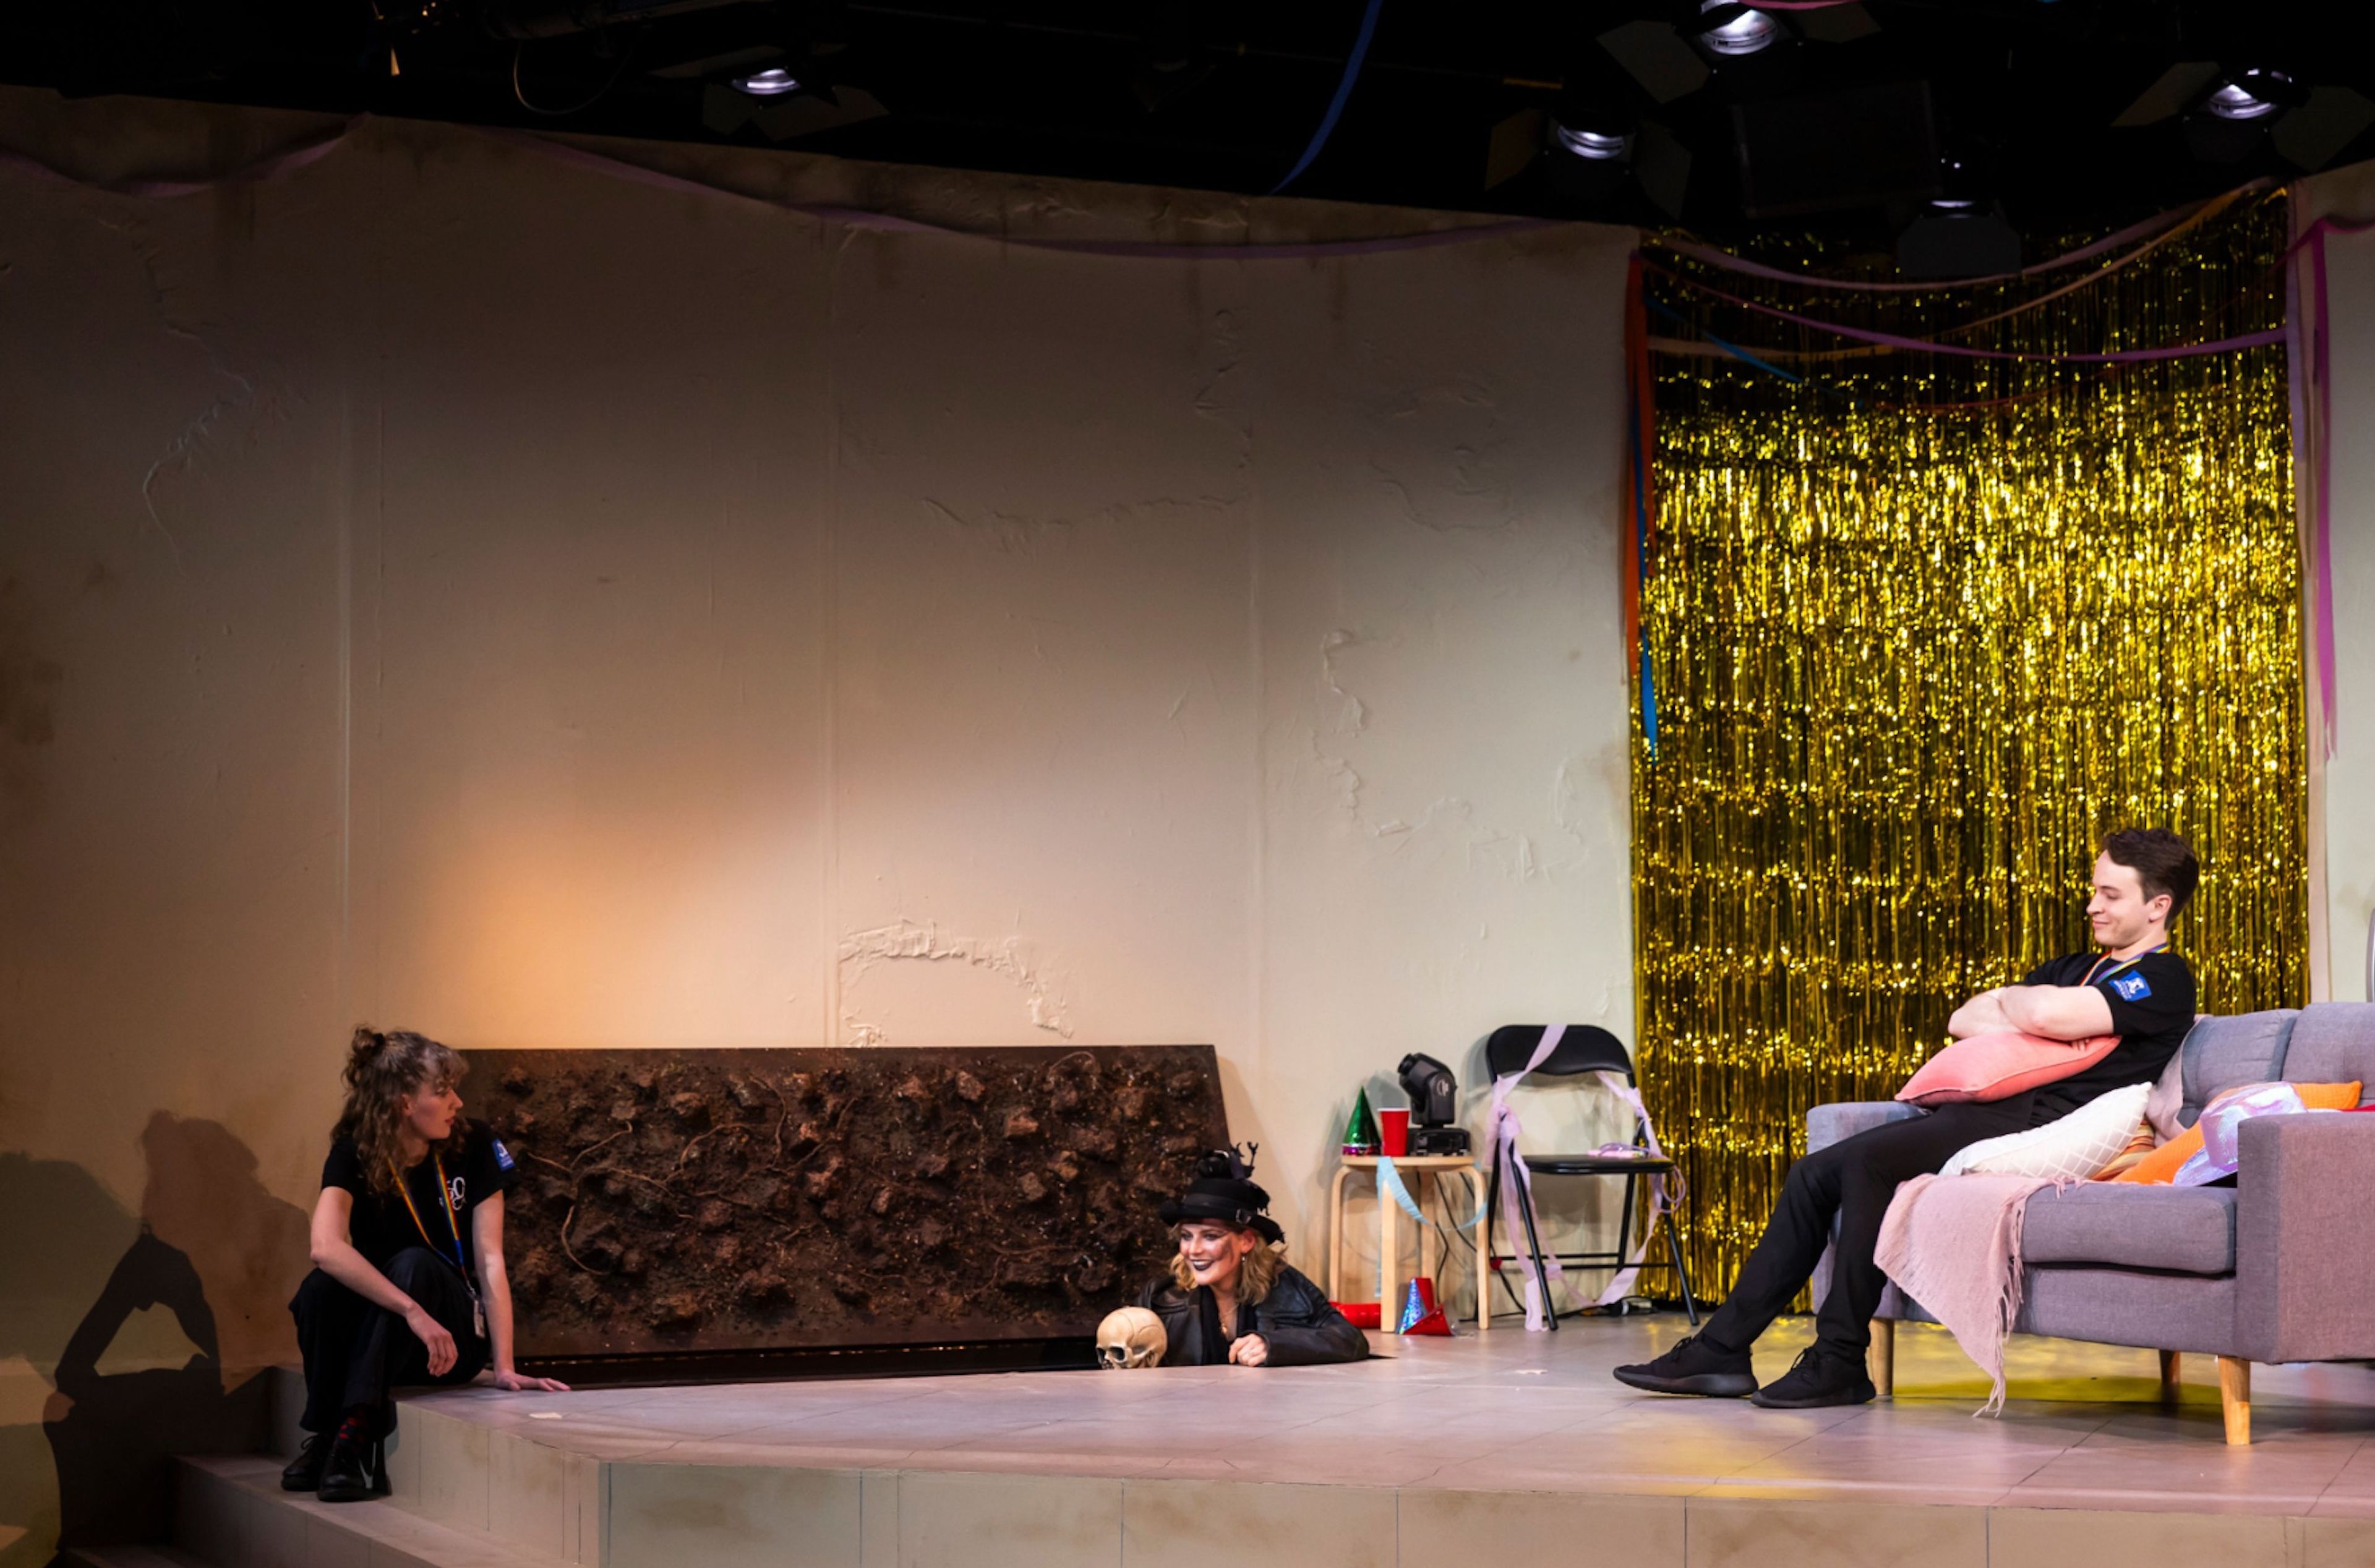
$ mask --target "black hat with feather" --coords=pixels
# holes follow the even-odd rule
[[[1271,1244],[1284,1241],[1282,1228],[1266,1213],[1270,1199],[1266,1190],[1252,1181],[1251,1159],[1259,1146],[1248,1143],[1241,1155],[1235,1148],[1213,1149],[1200,1157],[1187,1190],[1179,1198],[1164,1202],[1157,1212],[1167,1226],[1196,1220],[1212,1221],[1241,1229],[1251,1229]]]

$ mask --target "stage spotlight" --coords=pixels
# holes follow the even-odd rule
[[[1631,136],[1624,133],[1569,127],[1554,122],[1552,127],[1554,142],[1566,151],[1584,159],[1606,161],[1622,160],[1630,150]]]
[[[2305,102],[2309,95],[2288,73],[2266,67],[2253,67],[2230,73],[2217,83],[2184,120],[2184,140],[2195,158],[2216,166],[2240,163],[2257,155],[2266,144],[2268,130],[2288,111]]]
[[[1577,201],[1591,205],[1612,196],[1624,185],[1630,161],[1635,126],[1629,120],[1595,107],[1554,112],[1546,127],[1545,144],[1550,150],[1549,180],[1553,189]]]
[[[2256,67],[2235,73],[2215,88],[2204,101],[2203,108],[2211,114],[2228,121],[2256,121],[2303,102],[2306,96],[2289,75],[2280,71]]]
[[[1731,59],[1760,53],[1787,36],[1781,24],[1765,13],[1732,0],[1702,0],[1700,13],[1691,35],[1693,42],[1708,53]]]
[[[732,78],[730,85],[736,89],[751,97],[769,98],[777,97],[798,91],[802,84],[788,71],[779,67],[773,67]]]

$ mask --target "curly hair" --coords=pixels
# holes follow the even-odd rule
[[[1240,1267],[1236,1295],[1240,1304],[1257,1304],[1267,1297],[1286,1260],[1282,1249],[1265,1244],[1258,1245],[1244,1256]],[[1179,1290],[1191,1295],[1199,1285],[1183,1255],[1175,1252],[1169,1262],[1170,1276]]]
[[[402,1105],[425,1084],[455,1085],[463,1079],[468,1066],[461,1055],[441,1043],[412,1032],[381,1032],[360,1025],[354,1032],[342,1078],[348,1089],[344,1108],[331,1138],[352,1138],[369,1187],[384,1197],[396,1191]],[[458,1118],[448,1138],[431,1148],[438,1154],[459,1154],[464,1129]]]

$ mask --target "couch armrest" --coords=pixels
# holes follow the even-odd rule
[[[1836,1102],[1815,1106],[1807,1114],[1808,1149],[1810,1153],[1876,1126],[1925,1114],[1919,1107],[1894,1101],[1884,1102]]]
[[[2314,1113],[2255,1117],[2239,1126],[2237,1210],[2237,1343],[2251,1361],[2281,1362],[2375,1357],[2375,1295],[2368,1288],[2369,1262],[2375,1253],[2375,1114]]]

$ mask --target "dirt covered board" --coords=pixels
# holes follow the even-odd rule
[[[491,1123],[517,1161],[505,1228],[523,1357],[1022,1339],[1082,1333],[1163,1267],[1170,1246],[1154,1208],[1184,1186],[1199,1152],[1227,1141],[1213,1048],[1191,1046],[471,1051],[466,1113]]]

